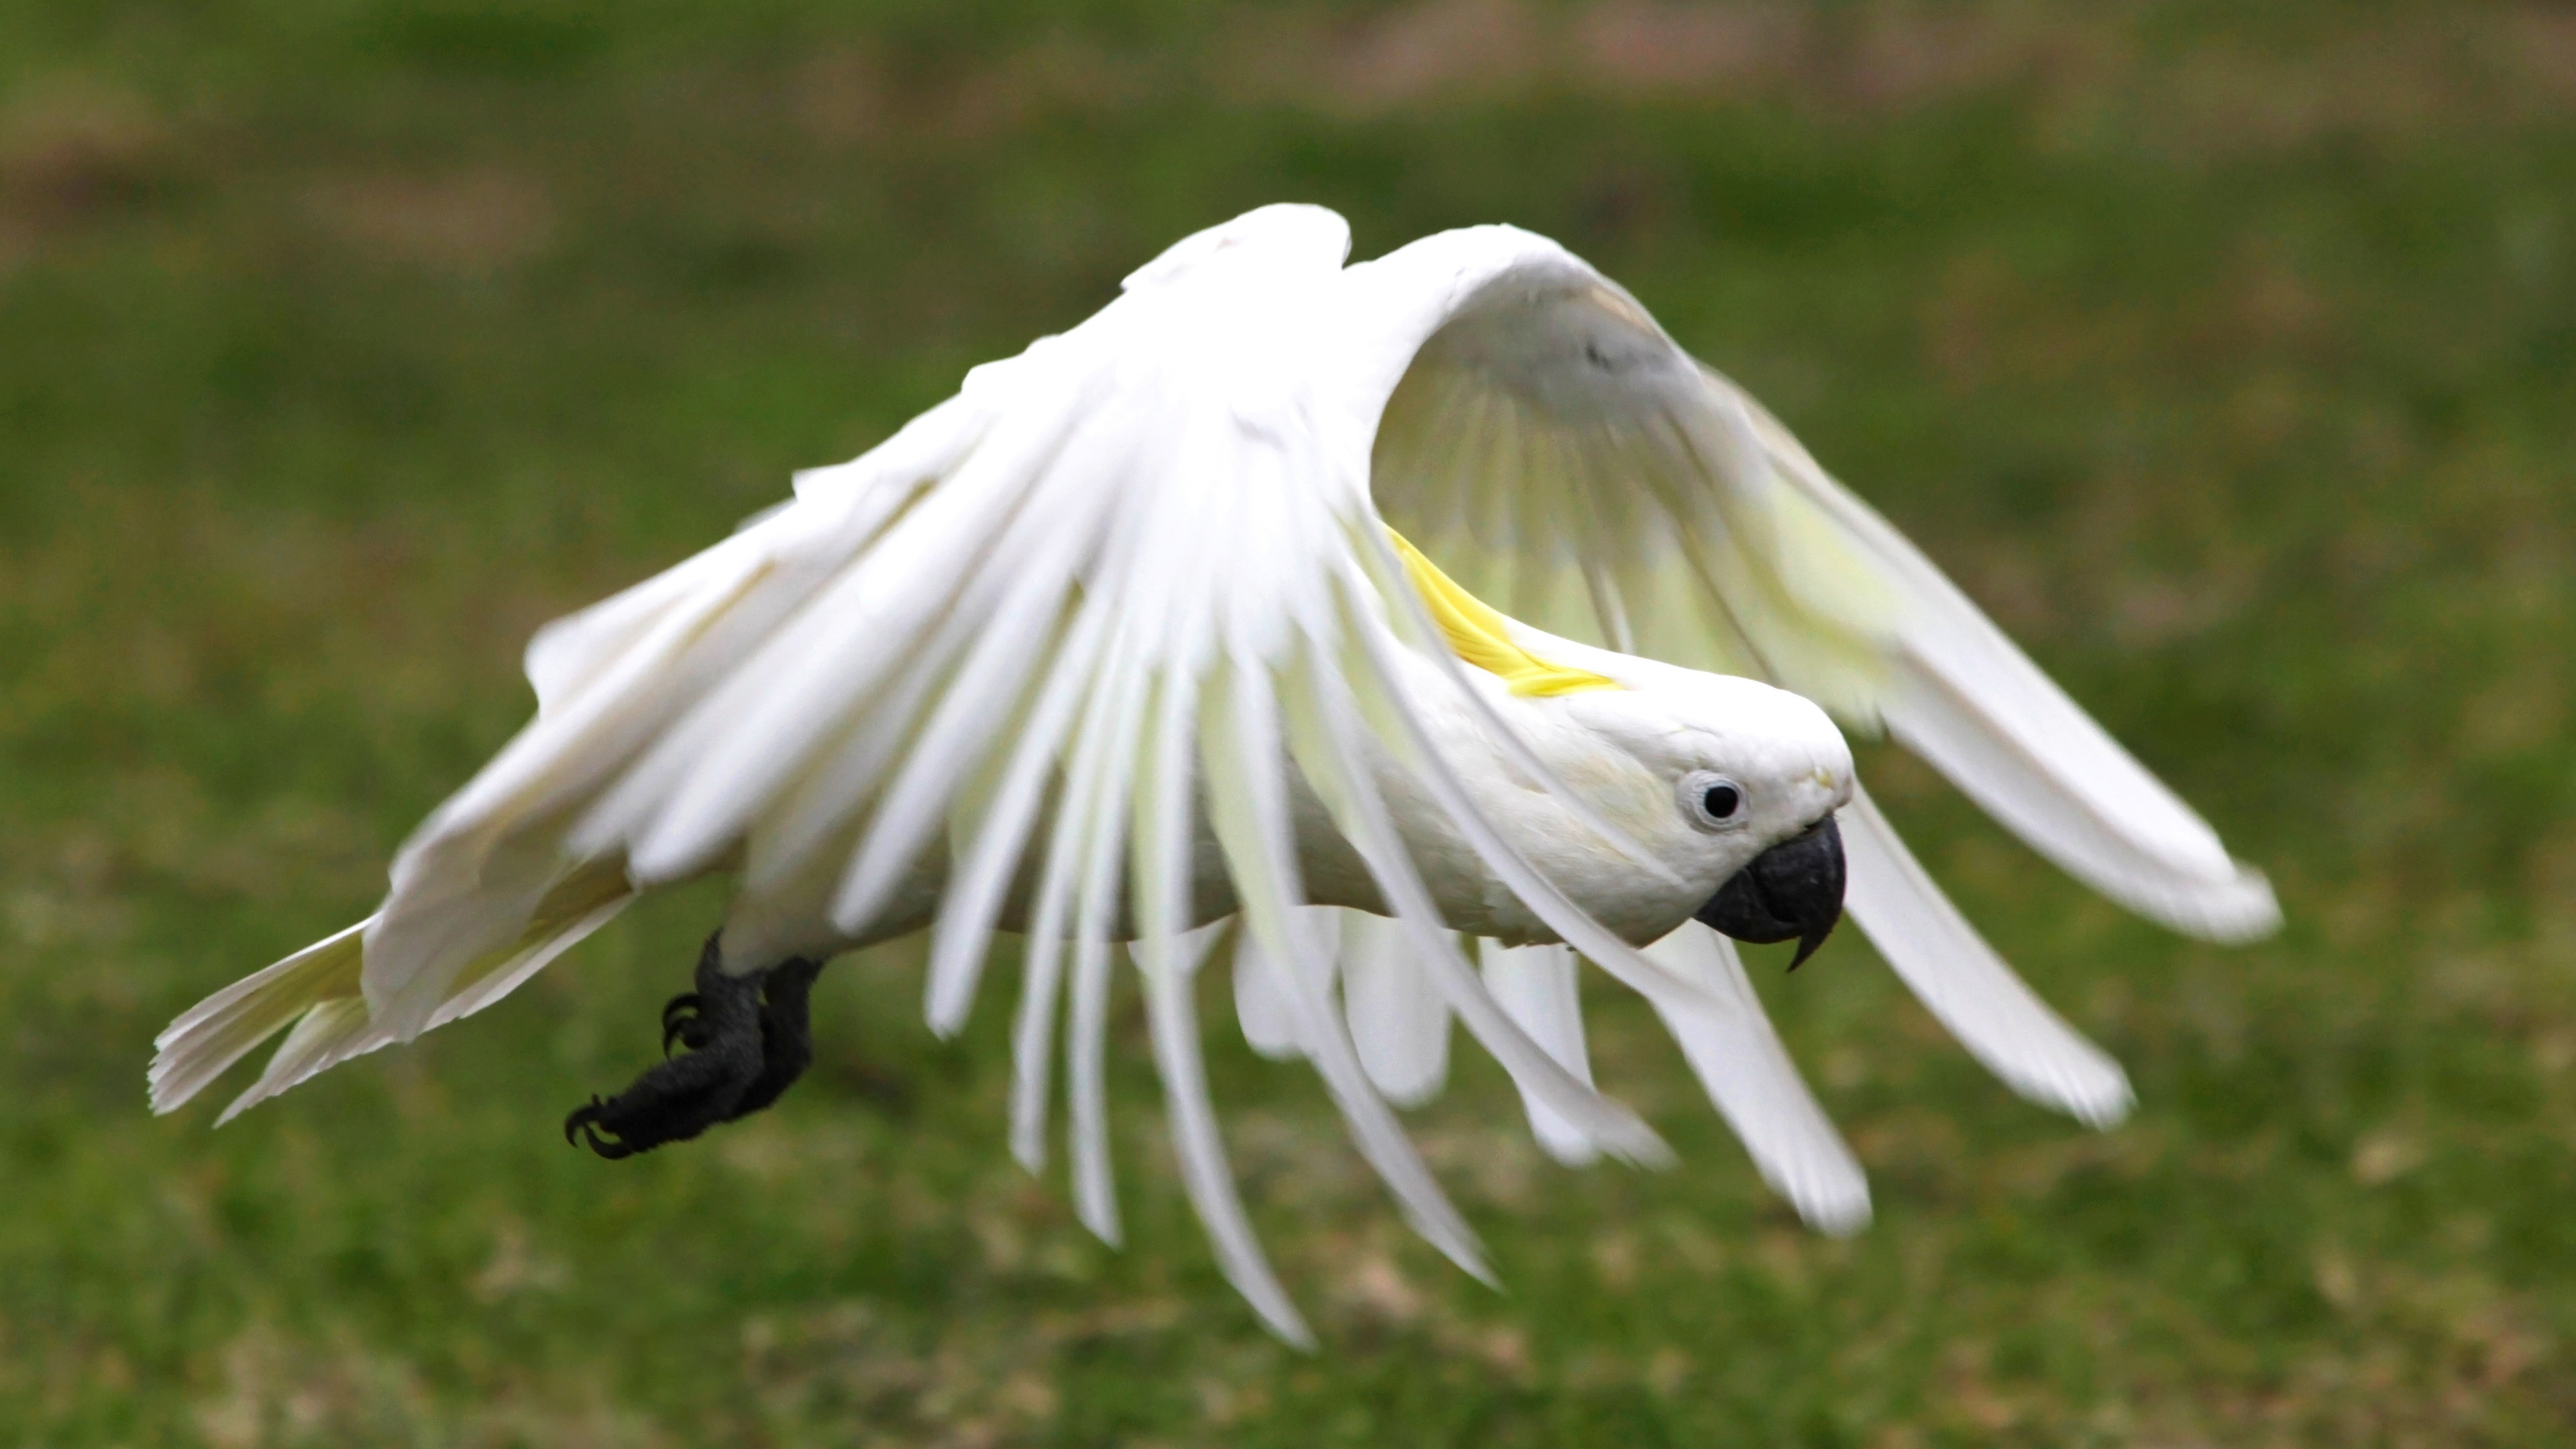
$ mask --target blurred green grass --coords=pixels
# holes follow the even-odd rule
[[[0,1410],[31,1444],[2535,1444],[2576,1434],[2576,728],[2576,27],[2561,9],[2439,6],[1601,5],[753,4],[20,3],[0,11],[0,933],[17,965],[0,983]],[[1494,1252],[1507,1292],[1467,1283],[1404,1233],[1307,1077],[1244,1053],[1218,982],[1201,1003],[1231,1147],[1259,1223],[1328,1346],[1308,1359],[1270,1343],[1216,1277],[1172,1175],[1131,999],[1115,1083],[1130,1248],[1104,1250],[1004,1154],[999,993],[959,1044],[929,1040],[902,951],[824,978],[819,1072],[776,1112],[692,1147],[609,1167],[555,1140],[559,1112],[633,1072],[717,905],[706,889],[642,908],[485,1017],[323,1078],[217,1134],[205,1108],[154,1121],[141,1100],[150,1035],[196,997],[369,909],[391,847],[528,713],[515,656],[535,624],[711,542],[806,466],[855,454],[989,357],[1084,316],[1163,243],[1253,203],[1293,197],[1343,209],[1368,255],[1442,226],[1505,219],[1557,236],[1628,283],[1687,345],[1751,384],[2281,886],[2289,929],[2233,952],[2162,936],[2050,874],[1900,756],[1864,765],[1945,882],[2038,986],[2132,1069],[2138,1118],[2099,1136],[2014,1101],[1942,1037],[1849,934],[1766,999],[1874,1176],[1880,1221],[1848,1243],[1807,1235],[1762,1190],[1645,1014],[1601,994],[1595,1060],[1685,1153],[1676,1172],[1558,1171],[1530,1149],[1507,1083],[1473,1062],[1415,1126]]]

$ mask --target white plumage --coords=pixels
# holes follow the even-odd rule
[[[930,930],[925,1010],[942,1033],[963,1023],[995,931],[1022,933],[1012,1147],[1041,1162],[1061,1037],[1076,1204],[1095,1232],[1118,1234],[1101,1078],[1114,943],[1130,942],[1186,1182],[1230,1278],[1280,1334],[1307,1338],[1236,1201],[1202,1071],[1190,978],[1227,937],[1241,1029],[1257,1051],[1310,1059],[1412,1224],[1470,1272],[1486,1272],[1473,1236],[1410,1148],[1389,1106],[1439,1089],[1453,1020],[1510,1070],[1545,1149],[1564,1161],[1665,1154],[1646,1124],[1591,1089],[1574,978],[1576,951],[1650,999],[1764,1174],[1814,1223],[1839,1232],[1867,1220],[1863,1179],[1774,1037],[1729,942],[1689,918],[1748,862],[1840,809],[1853,914],[1924,1003],[2015,1090],[2104,1125],[2130,1104],[2121,1070],[2037,1001],[1940,894],[1858,787],[1834,715],[1893,733],[2039,850],[2120,902],[2185,931],[2228,939],[2268,930],[2277,914],[2264,880],[2054,687],[1924,559],[1733,385],[1683,354],[1628,295],[1551,242],[1504,226],[1444,233],[1351,268],[1340,217],[1278,205],[1186,239],[1130,278],[1120,299],[1071,331],[970,373],[961,391],[855,462],[798,475],[795,498],[659,576],[541,631],[527,652],[538,717],[403,846],[378,914],[206,1000],[161,1037],[152,1100],[170,1111],[282,1027],[289,1039],[227,1116],[326,1067],[490,1004],[647,889],[720,870],[737,881],[721,939],[728,970]]]

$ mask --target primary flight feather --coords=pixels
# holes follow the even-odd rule
[[[1104,1238],[1119,1233],[1102,1084],[1114,946],[1133,956],[1183,1176],[1228,1275],[1278,1333],[1309,1336],[1247,1227],[1205,1087],[1190,979],[1225,946],[1242,1030],[1257,1051],[1310,1059],[1413,1225],[1472,1273],[1482,1255],[1392,1115],[1440,1086],[1453,1017],[1512,1074],[1542,1145],[1563,1160],[1666,1155],[1647,1125],[1592,1089],[1576,990],[1577,953],[1648,997],[1768,1181],[1828,1231],[1867,1220],[1863,1178],[1773,1036],[1728,939],[1799,939],[1801,959],[1848,908],[1924,1003],[2015,1090],[2103,1125],[2130,1105],[2121,1070],[2040,1003],[1943,897],[1860,789],[1836,717],[1903,741],[2049,858],[2124,904],[2187,932],[2228,940],[2269,930],[2277,914],[2266,883],[2031,665],[1951,584],[1736,387],[1683,353],[1627,294],[1551,241],[1505,226],[1449,231],[1352,267],[1343,220],[1315,206],[1270,206],[1179,242],[1082,325],[970,373],[960,391],[854,462],[798,475],[795,496],[713,548],[539,633],[526,656],[538,717],[404,844],[377,914],[201,1002],[160,1037],[152,1102],[171,1111],[281,1028],[289,1036],[226,1117],[326,1068],[492,1003],[649,889],[722,870],[733,902],[664,1031],[692,1048],[568,1123],[608,1156],[646,1149],[767,1104],[805,1064],[805,990],[830,954],[927,929],[926,1012],[943,1033],[963,1023],[996,932],[1022,935],[1012,1147],[1037,1167],[1061,1070],[1078,1210]]]

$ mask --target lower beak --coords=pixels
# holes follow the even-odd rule
[[[1696,919],[1734,939],[1754,943],[1774,943],[1795,938],[1801,943],[1789,969],[1794,970],[1825,940],[1841,916],[1846,877],[1845,860],[1836,820],[1829,815],[1805,832],[1768,849],[1741,869],[1696,914]]]

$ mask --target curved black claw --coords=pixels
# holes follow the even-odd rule
[[[662,1030],[662,1048],[667,1059],[670,1055],[673,1042],[678,1040],[693,1050],[703,1049],[712,1037],[703,1024],[703,1000],[696,991],[677,995],[665,1004],[661,1014]]]
[[[635,1149],[612,1139],[603,1139],[597,1129],[606,1105],[595,1093],[589,1104],[570,1113],[565,1121],[565,1136],[568,1144],[588,1146],[604,1159],[615,1160],[632,1155]]]

